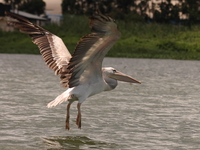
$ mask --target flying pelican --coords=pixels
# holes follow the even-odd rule
[[[60,75],[61,83],[62,87],[67,88],[67,90],[57,97],[46,106],[50,108],[62,103],[65,101],[68,101],[67,107],[66,122],[66,129],[70,129],[69,123],[70,113],[70,106],[74,101],[78,101],[77,106],[78,112],[76,121],[76,125],[81,129],[81,104],[89,97],[103,91],[107,91],[115,89],[117,85],[117,80],[126,82],[135,83],[142,83],[127,75],[122,73],[111,67],[102,68],[102,63],[103,59],[109,50],[120,37],[121,34],[118,29],[114,21],[111,17],[104,15],[98,10],[92,17],[89,17],[90,20],[89,25],[91,29],[91,33],[82,37],[80,41],[77,45],[74,51],[73,55],[70,54],[62,39],[48,31],[39,26],[32,23],[16,14],[10,12],[6,12],[6,15],[11,17],[17,20],[8,22],[8,24],[12,25],[23,33],[29,34],[33,42],[38,46],[46,64],[50,68],[54,71],[56,75]]]

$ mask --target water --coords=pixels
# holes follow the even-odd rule
[[[40,55],[16,55],[0,54],[0,92],[0,150],[45,150],[49,149],[54,150],[72,149],[91,150],[97,149],[114,150],[130,150],[134,149],[141,150],[193,150],[200,149],[200,61],[194,61],[165,60],[145,59],[106,58],[103,66],[112,66],[119,70],[132,76],[136,79],[142,81],[141,85],[120,82],[118,86],[115,90],[108,92],[104,92],[89,98],[82,104],[82,128],[80,131],[75,124],[77,112],[75,102],[71,108],[70,131],[65,130],[65,123],[66,103],[60,105],[51,109],[46,108],[46,104],[64,91],[59,84],[59,78],[55,76],[51,70],[45,65]]]

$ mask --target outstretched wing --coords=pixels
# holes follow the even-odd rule
[[[89,80],[95,80],[102,76],[102,62],[104,57],[115,42],[119,39],[121,34],[118,30],[117,25],[115,24],[113,19],[108,16],[106,16],[102,14],[98,11],[94,16],[90,17],[90,22],[89,24],[91,28],[91,34],[85,35],[87,36],[82,37],[81,41],[78,43],[67,68],[67,71],[62,73],[61,75],[62,83],[64,87],[73,87],[88,81]]]
[[[62,40],[62,39],[46,30],[39,26],[32,23],[16,14],[10,12],[6,12],[6,15],[11,17],[17,20],[18,21],[12,21],[8,22],[8,24],[12,25],[23,33],[30,34],[28,35],[32,38],[33,44],[34,42],[38,46],[46,64],[54,71],[56,75],[60,74],[66,70],[64,69],[66,69],[70,59],[71,59],[71,55]]]

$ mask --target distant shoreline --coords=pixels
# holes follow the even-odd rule
[[[190,28],[186,26],[179,26],[168,24],[146,23],[128,22],[117,20],[116,22],[121,32],[121,38],[111,49],[106,56],[109,57],[136,58],[174,59],[183,60],[200,60],[200,25],[195,25]],[[64,42],[72,54],[77,43],[82,36],[90,33],[90,29],[88,26],[88,18],[85,16],[80,16],[72,17],[68,15],[63,16],[63,21],[61,25],[52,24],[44,27],[46,29],[62,38]],[[31,38],[27,35],[23,34],[18,31],[10,32],[6,32],[0,31],[0,53],[23,54],[40,54],[38,47],[32,43]]]

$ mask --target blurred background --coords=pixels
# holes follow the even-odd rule
[[[56,0],[58,1],[50,0],[0,0],[0,23],[2,39],[0,39],[0,53],[25,53],[38,54],[39,52],[35,45],[31,44],[30,40],[26,38],[26,36],[15,31],[13,27],[7,25],[8,18],[4,15],[4,11],[11,11],[19,14],[32,22],[42,26],[51,32],[61,37],[67,45],[70,51],[72,51],[81,37],[86,34],[90,34],[90,30],[88,26],[88,16],[92,15],[96,9],[100,9],[102,13],[104,13],[115,19],[122,34],[121,40],[113,47],[114,50],[109,52],[108,56],[114,57],[155,58],[187,59],[200,60],[200,46],[198,43],[200,39],[199,34],[200,25],[199,27],[200,19],[200,0],[101,0],[97,1],[93,0]],[[10,37],[7,39],[3,38],[5,34]],[[14,31],[14,33],[5,33],[5,31]]]

